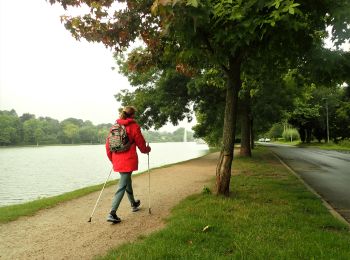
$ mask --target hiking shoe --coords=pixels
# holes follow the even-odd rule
[[[140,200],[136,200],[135,202],[131,204],[132,210],[132,212],[135,212],[139,210],[139,207],[141,203]]]
[[[110,213],[107,218],[108,223],[109,222],[116,223],[114,224],[121,222],[121,219],[115,214],[117,213],[112,214],[114,213]]]

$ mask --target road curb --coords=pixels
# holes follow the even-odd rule
[[[345,224],[350,228],[350,223],[341,215],[326,201],[323,198],[320,194],[319,194],[310,186],[291,168],[274,152],[270,150],[272,154],[276,157],[285,168],[291,172],[294,176],[298,178],[298,180],[302,182],[306,188],[310,191],[317,197],[321,200],[324,205],[333,216]]]

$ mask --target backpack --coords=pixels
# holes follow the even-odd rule
[[[115,152],[123,152],[129,150],[131,145],[130,139],[128,138],[125,126],[117,123],[115,123],[111,128],[108,137],[108,142],[110,151]]]

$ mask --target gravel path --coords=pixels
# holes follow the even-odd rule
[[[179,164],[159,169],[151,170],[151,200],[152,214],[148,215],[148,175],[144,174],[132,177],[135,197],[141,200],[141,210],[132,214],[126,194],[117,213],[122,219],[121,223],[114,225],[106,222],[106,216],[110,209],[111,202],[116,186],[106,188],[102,196],[91,223],[87,223],[99,192],[95,192],[84,197],[63,203],[51,209],[43,210],[30,217],[23,217],[16,221],[0,225],[0,259],[91,259],[95,256],[104,254],[110,249],[129,241],[133,241],[141,235],[146,235],[164,226],[164,219],[169,215],[172,208],[188,195],[201,192],[203,188],[215,175],[218,152]]]

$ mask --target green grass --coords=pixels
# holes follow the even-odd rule
[[[33,215],[40,210],[50,208],[55,206],[63,202],[81,197],[90,193],[101,190],[104,184],[100,184],[98,185],[92,186],[69,192],[56,196],[45,198],[40,199],[25,203],[7,206],[0,207],[0,223],[4,223],[15,220],[22,216],[28,216]],[[116,180],[107,182],[106,187],[117,184]]]
[[[168,218],[166,228],[147,237],[140,237],[135,243],[129,243],[110,251],[108,255],[98,259],[350,259],[350,237],[349,228],[330,214],[319,199],[306,189],[295,176],[289,173],[266,148],[259,148],[254,151],[254,158],[237,158],[233,164],[240,174],[231,178],[231,196],[227,198],[209,194],[207,189],[201,194],[190,196],[173,209],[171,216]],[[207,230],[203,232],[205,226],[210,226]]]
[[[301,147],[315,147],[320,149],[331,150],[348,151],[350,151],[350,144],[346,143],[342,144],[336,144],[332,142],[328,143],[321,143],[315,142],[313,143],[307,144],[299,143],[298,146]]]
[[[344,141],[337,144],[336,144],[332,142],[328,143],[320,142],[322,143],[317,142],[305,143],[301,143],[300,140],[295,141],[291,142],[278,140],[279,141],[273,141],[273,143],[284,144],[306,148],[308,147],[312,147],[327,150],[331,150],[346,151],[350,151],[350,142],[348,141]]]
[[[273,141],[271,142],[281,144],[294,145],[292,146],[298,145],[300,144],[300,140],[298,140],[290,142],[290,141],[276,140],[277,141]]]

